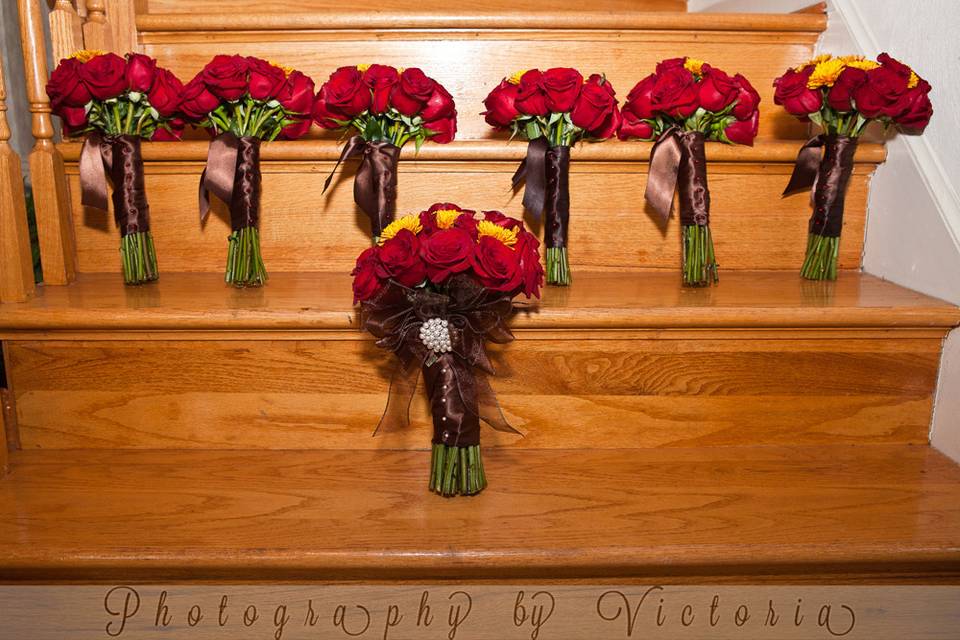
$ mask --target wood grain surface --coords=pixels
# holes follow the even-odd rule
[[[19,452],[12,455],[12,471],[0,488],[0,578],[6,580],[256,580],[537,579],[748,576],[751,582],[816,576],[826,583],[854,572],[875,577],[960,575],[960,468],[928,447],[891,446],[735,447],[678,450],[558,451],[489,451],[486,464],[492,486],[475,498],[445,500],[426,492],[427,452],[129,452],[107,451]]]
[[[438,15],[455,15],[459,12],[464,14],[523,10],[532,12],[544,7],[535,0],[477,0],[459,5],[441,0],[381,0],[370,13],[375,15],[379,12],[390,14],[409,12],[431,12]],[[344,5],[336,0],[301,0],[295,4],[268,0],[232,0],[231,6],[239,12],[278,15],[294,13],[319,13],[342,10]],[[615,11],[686,11],[686,0],[598,0],[590,5],[594,10]],[[220,0],[150,0],[143,15],[170,13],[215,13],[224,7]],[[572,0],[553,0],[550,5],[551,13],[582,9],[582,3]]]

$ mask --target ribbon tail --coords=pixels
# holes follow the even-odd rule
[[[812,188],[816,181],[819,168],[821,152],[824,142],[823,136],[818,136],[811,139],[800,148],[791,177],[781,196],[785,196],[796,191]]]
[[[365,143],[361,136],[355,135],[350,138],[344,147],[335,165],[326,179],[321,193],[325,193],[329,187],[337,170],[342,162],[361,151]]]
[[[372,435],[375,437],[381,433],[389,433],[401,430],[410,425],[409,410],[418,385],[421,363],[412,357],[401,361],[392,376],[385,410]]]
[[[209,191],[226,203],[230,203],[234,190],[239,142],[238,138],[230,132],[226,132],[219,135],[210,142],[206,166],[201,176],[198,199],[199,212],[201,223],[209,216],[210,205]]]
[[[85,206],[93,207],[104,211],[108,211],[108,192],[105,163],[109,162],[112,166],[112,152],[109,158],[104,158],[104,147],[109,148],[98,131],[94,131],[87,136],[82,147],[79,163],[79,174],[81,189],[81,203]]]
[[[664,132],[651,151],[648,176],[644,197],[646,201],[660,214],[665,221],[669,219],[672,212],[674,195],[676,188],[682,151],[676,136],[676,129],[672,128]]]
[[[500,432],[511,433],[522,436],[526,435],[509,424],[504,414],[495,393],[490,385],[487,375],[482,371],[476,371],[476,389],[478,401],[480,419],[495,430]]]
[[[537,219],[543,214],[546,198],[546,156],[549,146],[545,138],[539,137],[529,142],[526,156],[514,176],[514,185],[519,184],[518,175],[522,173],[521,177],[525,180],[524,196],[522,201],[524,208],[534,214]]]

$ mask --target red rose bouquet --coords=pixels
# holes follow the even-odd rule
[[[210,143],[206,167],[201,178],[200,199],[200,218],[205,220],[209,212],[209,191],[229,205],[231,222],[225,280],[237,287],[262,285],[268,278],[261,255],[259,230],[261,186],[260,147],[262,140],[295,139],[306,134],[311,125],[310,112],[314,96],[314,82],[302,73],[258,58],[235,55],[216,55],[184,88],[182,111],[197,125],[207,129],[215,136]]]
[[[443,144],[451,142],[455,135],[457,114],[452,96],[442,85],[415,67],[399,70],[391,66],[373,64],[342,67],[336,70],[320,88],[313,107],[313,118],[322,128],[356,132],[345,145],[337,164],[353,156],[360,156],[360,163],[355,176],[354,187],[354,201],[370,219],[372,236],[376,240],[395,215],[397,188],[397,165],[401,148],[409,141],[414,141],[417,151],[426,140]],[[324,191],[329,188],[336,166],[324,185]]]
[[[514,189],[525,180],[523,204],[528,211],[545,217],[546,272],[548,284],[569,285],[571,278],[567,248],[570,209],[569,182],[570,147],[579,140],[605,140],[616,133],[621,117],[614,88],[602,75],[594,74],[585,80],[579,71],[569,68],[553,68],[542,72],[536,68],[518,72],[495,87],[484,101],[486,122],[497,129],[511,131],[512,137],[519,136],[529,140],[527,154],[513,177]]]
[[[352,273],[355,302],[360,302],[364,328],[378,338],[377,345],[394,352],[401,362],[393,379],[387,408],[378,428],[393,429],[408,424],[408,408],[422,371],[430,403],[434,430],[429,489],[444,496],[477,494],[487,485],[479,444],[481,420],[499,430],[516,432],[506,423],[486,376],[494,374],[483,341],[508,342],[513,338],[505,323],[512,310],[512,299],[519,294],[538,296],[543,277],[536,237],[527,231],[522,223],[493,210],[479,215],[448,203],[440,203],[419,214],[402,217],[384,227],[376,245],[362,252]]]
[[[710,203],[704,143],[709,140],[727,143],[752,145],[758,129],[760,96],[746,78],[739,74],[732,76],[704,62],[687,57],[664,60],[657,65],[656,72],[645,78],[632,89],[623,108],[623,119],[618,136],[622,139],[656,140],[651,155],[645,198],[666,220],[671,215],[674,193],[679,190],[679,212],[682,228],[682,272],[684,285],[705,286],[718,281],[717,265],[709,222]]]
[[[813,121],[824,131],[806,143],[800,151],[793,174],[784,194],[813,187],[811,197],[813,212],[810,222],[806,257],[800,273],[805,278],[815,280],[836,279],[840,236],[842,227],[845,194],[853,168],[853,160],[859,136],[871,121],[879,121],[888,127],[892,125],[907,133],[921,133],[927,125],[933,111],[928,95],[932,87],[907,66],[883,52],[875,62],[859,56],[834,57],[828,54],[820,56],[801,66],[790,70],[775,80],[775,102],[803,121]]]
[[[172,72],[157,66],[157,60],[141,54],[127,54],[126,58],[97,51],[81,51],[61,61],[52,74],[46,88],[53,113],[61,117],[65,135],[86,135],[80,159],[81,202],[85,205],[107,211],[107,173],[112,181],[114,217],[121,234],[120,253],[125,284],[140,284],[158,279],[157,259],[150,228],[149,209],[145,192],[141,140],[178,140],[184,122],[178,116],[183,85]]]

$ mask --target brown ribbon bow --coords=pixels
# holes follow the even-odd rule
[[[399,429],[409,425],[409,409],[422,369],[431,407],[434,425],[434,443],[465,447],[479,444],[480,420],[500,431],[519,433],[506,422],[486,375],[495,373],[484,346],[485,339],[498,343],[510,342],[514,337],[504,323],[512,310],[512,300],[508,294],[488,291],[467,276],[455,276],[448,281],[446,294],[419,289],[410,289],[391,280],[375,297],[362,303],[363,327],[377,338],[377,346],[394,352],[401,362],[392,378],[386,409],[374,433]],[[437,355],[425,346],[419,336],[420,325],[432,318],[447,319],[453,351]]]
[[[842,227],[845,195],[853,167],[853,161],[857,145],[857,137],[821,134],[806,142],[799,151],[790,180],[782,195],[785,196],[796,191],[812,188],[811,199],[813,214],[810,220],[809,232],[828,237],[839,237]]]
[[[206,166],[201,176],[198,195],[200,220],[205,222],[210,210],[210,192],[226,203],[230,204],[233,194],[236,175],[239,143],[239,138],[231,132],[224,132],[215,137],[209,144]]]
[[[685,131],[672,125],[660,135],[651,152],[647,183],[644,198],[666,221],[670,218],[673,206],[674,193],[679,190],[679,213],[682,225],[705,225],[709,223],[710,200],[706,177],[705,140],[704,133],[697,131]]]
[[[371,228],[373,237],[379,237],[384,229],[394,218],[397,193],[397,170],[400,148],[389,142],[368,142],[358,134],[349,139],[329,176],[324,183],[323,192],[328,189],[337,169],[343,161],[357,155],[362,155],[354,180],[354,200],[371,221]]]
[[[261,141],[258,137],[248,136],[238,137],[228,131],[213,139],[209,146],[207,163],[200,180],[199,193],[199,207],[201,223],[208,217],[210,209],[210,193],[227,203],[229,207],[232,232],[247,227],[258,227],[259,219],[261,188],[260,149]]]
[[[126,134],[103,136],[98,130],[87,135],[82,148],[79,166],[82,205],[108,211],[108,195],[107,172],[114,187],[112,197],[115,221],[123,236],[135,233],[150,231],[149,208],[146,197],[140,136]]]
[[[570,212],[569,182],[570,146],[550,147],[545,137],[538,137],[528,143],[527,153],[512,177],[512,185],[515,190],[521,182],[525,182],[523,201],[524,208],[538,217],[542,214],[546,219],[545,238],[545,246],[550,247],[566,247]]]

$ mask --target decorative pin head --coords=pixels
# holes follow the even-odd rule
[[[448,321],[440,318],[431,318],[424,322],[420,327],[419,336],[424,345],[436,354],[440,354],[452,351],[451,339],[449,330]]]

